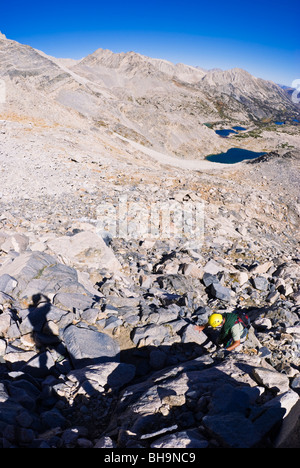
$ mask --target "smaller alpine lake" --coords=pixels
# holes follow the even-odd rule
[[[245,127],[239,126],[235,126],[229,129],[223,129],[215,130],[215,133],[221,137],[225,138],[229,136],[231,134],[237,134],[242,131],[246,131],[247,130]]]
[[[267,153],[264,152],[256,152],[239,148],[230,148],[226,153],[214,154],[207,156],[205,159],[212,162],[227,164],[234,164],[246,160],[251,159],[255,159]]]

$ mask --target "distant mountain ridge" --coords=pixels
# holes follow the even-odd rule
[[[93,53],[84,58],[78,63],[78,67],[101,65],[104,67],[114,69],[118,69],[128,73],[135,73],[133,74],[144,72],[145,74],[158,73],[158,72],[168,76],[181,79],[187,82],[196,82],[201,80],[206,73],[203,69],[194,67],[180,63],[176,64],[166,60],[148,57],[134,52],[133,51],[124,53],[114,53],[109,50],[105,50],[100,48]]]
[[[8,39],[2,34],[0,38],[0,77],[7,82],[10,108],[17,112],[21,110],[28,115],[34,114],[38,118],[67,122],[78,117],[83,118],[98,126],[99,131],[109,131],[156,149],[181,157],[197,157],[211,152],[220,147],[220,138],[204,124],[217,122],[257,124],[263,119],[278,120],[298,117],[299,111],[286,92],[279,86],[272,82],[256,78],[246,71],[236,68],[226,71],[215,69],[209,71],[183,64],[174,64],[168,61],[144,56],[135,52],[115,53],[109,50],[100,49],[78,61],[67,59],[57,59],[33,48]]]

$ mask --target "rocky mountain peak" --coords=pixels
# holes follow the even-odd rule
[[[245,70],[240,68],[234,68],[227,70],[212,70],[208,71],[206,75],[204,76],[203,81],[211,85],[219,85],[231,83],[243,83],[255,80],[257,79]]]
[[[116,53],[106,49],[99,48],[96,51],[85,58],[79,63],[79,66],[87,66],[91,67],[102,66],[111,69],[117,70],[121,72],[138,74],[149,75],[164,79],[165,77],[169,79],[174,77],[187,82],[197,82],[201,80],[206,73],[207,72],[199,67],[190,66],[182,63],[175,64],[167,60],[156,58],[152,58],[132,51]]]
[[[102,65],[108,68],[112,68],[113,69],[118,68],[125,64],[129,62],[133,63],[134,62],[138,64],[143,60],[142,56],[132,51],[126,52],[115,53],[107,49],[99,48],[94,52],[83,59],[80,63],[83,64],[91,64],[96,65],[94,64]]]

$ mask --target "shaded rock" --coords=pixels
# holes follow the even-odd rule
[[[19,315],[22,321],[19,325],[20,331],[23,335],[34,332],[42,332],[43,329],[47,322],[54,322],[58,324],[59,328],[64,328],[67,324],[72,322],[74,315],[73,313],[69,313],[65,310],[60,309],[49,303],[42,303],[37,307],[22,310]]]
[[[206,429],[210,432],[213,437],[217,438],[224,447],[237,448],[251,448],[260,442],[261,436],[254,426],[252,422],[244,416],[237,412],[235,413],[211,415],[205,416],[202,421]]]
[[[74,445],[77,441],[80,435],[79,430],[76,428],[69,428],[64,431],[62,435],[62,441],[65,446],[70,446]]]
[[[130,364],[113,362],[107,362],[105,363],[92,365],[76,370],[70,372],[67,377],[70,380],[81,384],[88,380],[93,386],[93,382],[98,387],[107,387],[116,389],[121,387],[132,380],[135,375],[135,366]]]
[[[268,289],[269,283],[267,279],[265,277],[261,276],[256,276],[258,277],[254,277],[252,281],[255,288],[261,291],[265,291]]]
[[[288,391],[289,387],[289,378],[285,375],[278,372],[273,369],[268,369],[261,367],[257,367],[259,368],[254,368],[252,374],[254,379],[260,384],[267,388],[275,391],[281,393]]]
[[[216,298],[226,302],[230,302],[232,298],[232,293],[230,289],[223,286],[218,282],[213,282],[210,287],[210,292],[212,296]]]
[[[48,350],[46,352],[38,354],[28,361],[27,361],[26,365],[20,368],[23,372],[27,373],[37,378],[42,378],[47,376],[55,366],[55,362],[52,355]]]
[[[7,363],[10,363],[10,367],[14,369],[20,369],[24,364],[37,356],[35,351],[28,351],[24,350],[21,348],[17,348],[10,345],[6,347],[6,352],[3,358]]]
[[[17,285],[18,283],[16,279],[11,276],[7,274],[3,274],[0,278],[0,291],[4,292],[5,293],[10,294]]]
[[[149,358],[149,361],[151,368],[158,370],[163,368],[165,364],[167,359],[167,355],[163,352],[158,349],[156,350],[151,351]]]
[[[190,449],[195,448],[208,448],[208,441],[202,437],[196,429],[190,429],[190,430],[175,432],[169,435],[164,436],[158,439],[151,444],[151,448],[164,448],[162,449],[171,448],[179,449],[186,448]]]
[[[291,385],[292,389],[293,389],[300,394],[300,374],[299,374],[295,376],[292,381]]]
[[[58,262],[54,258],[47,254],[38,252],[32,252],[28,251],[19,255],[15,258],[9,258],[0,268],[0,275],[6,274],[14,278],[18,283],[16,290],[17,293],[24,290],[30,281],[41,276],[45,268],[57,263]]]
[[[280,408],[284,410],[283,419],[286,419],[290,412],[298,403],[300,399],[298,394],[294,391],[290,389],[286,392],[278,395],[274,398],[273,398],[263,406],[266,408],[273,407]]]
[[[114,328],[119,326],[122,325],[123,321],[123,320],[115,316],[111,316],[106,319],[104,327],[104,330],[114,329]]]
[[[0,434],[6,433],[5,432],[5,431],[8,425],[12,425],[15,423],[17,415],[24,411],[24,407],[20,404],[15,401],[11,398],[8,398],[4,405],[2,401],[1,402],[0,423]]]
[[[112,437],[104,436],[98,440],[94,446],[94,448],[116,448],[116,443],[110,438]]]
[[[55,408],[53,409],[42,413],[41,418],[41,422],[43,425],[45,430],[48,429],[53,428],[53,429],[58,427],[61,428],[65,428],[67,425],[67,420],[66,420],[58,409]]]
[[[265,405],[259,417],[254,417],[256,418],[252,421],[256,431],[260,434],[261,440],[273,430],[276,430],[276,428],[279,428],[285,414],[285,409],[278,405],[270,406]]]
[[[53,300],[53,304],[57,306],[62,309],[71,311],[74,309],[78,309],[84,311],[84,310],[92,308],[96,301],[92,296],[80,294],[72,293],[59,293],[54,296]]]
[[[193,324],[189,324],[184,330],[182,334],[182,343],[196,343],[199,345],[203,345],[206,341],[207,343],[207,336],[203,333],[199,333],[195,328]]]
[[[6,353],[6,349],[7,345],[5,340],[4,339],[0,339],[0,356],[2,356]]]
[[[169,328],[164,325],[156,325],[152,324],[143,327],[139,327],[135,328],[132,334],[131,338],[134,344],[139,345],[142,340],[143,345],[160,344],[169,333]]]
[[[158,277],[156,281],[159,284],[160,288],[165,289],[168,291],[174,291],[174,292],[182,295],[193,288],[188,278],[182,275],[170,274],[171,275],[166,275]]]
[[[213,393],[212,397],[210,410],[210,414],[240,413],[246,415],[250,407],[250,396],[247,392],[243,391],[243,388],[239,389],[229,384],[225,384],[219,388]],[[259,395],[259,390],[256,393],[257,398]]]
[[[214,283],[219,283],[219,280],[217,276],[210,273],[204,273],[202,280],[206,288],[207,287],[208,287]]]
[[[40,392],[36,385],[33,384],[26,379],[20,379],[14,382],[8,383],[8,387],[10,396],[13,400],[20,404],[29,411],[34,412],[36,405],[37,399],[40,395]]]
[[[88,308],[83,311],[80,312],[80,315],[81,319],[90,324],[92,324],[96,323],[98,317],[99,311],[99,309],[92,308]]]
[[[284,420],[280,430],[276,437],[274,444],[275,448],[299,448],[300,438],[300,401],[298,400],[297,404],[293,407],[288,415]]]
[[[78,275],[75,269],[66,265],[54,263],[54,264],[44,268],[37,274],[37,277],[33,278],[20,293],[20,297],[28,298],[28,300],[33,299],[39,296],[43,296],[51,298],[57,293],[68,293],[81,294],[89,296],[93,296],[78,280]]]
[[[272,305],[273,304],[279,299],[280,295],[278,291],[273,291],[268,295],[266,300]]]
[[[107,335],[98,331],[77,325],[70,325],[63,331],[62,336],[63,341],[71,357],[72,362],[75,368],[80,368],[95,363],[114,362],[118,362],[120,349],[116,341]]]

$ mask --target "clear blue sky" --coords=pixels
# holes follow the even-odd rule
[[[244,68],[254,75],[290,86],[292,81],[300,78],[300,36],[299,32],[300,2],[286,2],[255,0],[248,1],[190,0],[127,0],[97,1],[93,0],[77,1],[64,0],[47,2],[39,0],[1,1],[0,18],[0,30],[9,38],[32,46],[57,57],[81,58],[91,53],[98,48],[105,48],[118,52],[131,50],[149,56],[206,68],[218,68],[227,69],[235,67]]]

